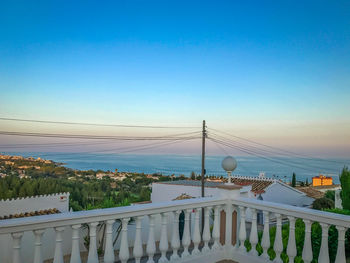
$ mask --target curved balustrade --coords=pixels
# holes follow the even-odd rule
[[[126,263],[131,258],[137,263],[143,258],[147,259],[147,263],[185,260],[190,257],[198,257],[218,248],[217,243],[219,239],[219,210],[226,200],[215,198],[201,198],[193,200],[184,200],[161,203],[95,210],[36,217],[9,220],[0,222],[0,234],[11,233],[13,238],[13,262],[18,263],[22,262],[20,251],[23,232],[33,231],[35,238],[35,256],[34,263],[42,263],[41,244],[41,239],[46,229],[53,227],[56,233],[55,248],[53,255],[53,263],[63,263],[64,256],[62,251],[63,233],[67,227],[72,230],[70,263],[82,263],[79,247],[79,241],[82,237],[80,230],[84,227],[88,229],[89,245],[87,263],[96,263],[100,262],[111,263],[119,260],[122,263]],[[98,254],[97,245],[99,241],[98,229],[102,229],[100,224],[105,224],[104,238],[105,242],[104,250],[102,255]],[[118,247],[113,245],[113,225],[117,222],[121,223],[120,240]],[[182,239],[180,241],[179,217],[182,211],[185,213],[185,224]],[[205,230],[202,237],[200,221],[202,208],[205,212]],[[210,228],[211,224],[216,224],[214,237],[217,245],[213,248]],[[210,222],[209,217],[213,207],[216,212],[214,221]],[[147,226],[148,240],[142,240],[142,232]],[[134,231],[133,237],[129,232],[131,219],[133,219]],[[161,236],[156,240],[156,234],[159,230]],[[141,223],[145,217],[148,217],[148,222]],[[168,225],[172,230],[168,234]],[[147,244],[144,250],[143,244]]]
[[[17,263],[26,262],[43,263],[42,248],[42,238],[48,228],[53,228],[56,236],[54,240],[55,247],[52,253],[53,263],[63,263],[63,239],[65,231],[72,231],[71,240],[70,263],[83,263],[79,243],[82,238],[80,230],[88,228],[89,244],[87,263],[94,263],[102,262],[109,263],[118,261],[125,263],[131,259],[135,262],[199,262],[203,263],[210,262],[212,255],[222,255],[216,259],[232,259],[238,262],[266,262],[270,260],[268,250],[272,247],[276,255],[273,262],[282,262],[281,254],[286,253],[290,262],[294,262],[297,253],[296,240],[296,220],[301,219],[305,225],[304,247],[301,253],[302,259],[307,263],[311,262],[314,257],[312,253],[311,225],[315,222],[319,222],[322,230],[321,245],[321,250],[318,256],[318,262],[329,262],[328,245],[328,228],[335,225],[338,232],[338,245],[335,263],[345,263],[345,232],[350,226],[349,216],[340,215],[245,198],[226,199],[222,198],[198,198],[193,199],[106,209],[6,220],[0,221],[0,234],[10,234],[13,240],[12,251],[12,262]],[[33,259],[21,259],[22,238],[24,233],[29,231],[33,233],[35,241]],[[231,231],[235,228],[229,220],[233,220],[232,211],[237,211],[237,238],[237,246],[220,244],[222,234],[226,234],[226,242],[231,240]],[[287,246],[283,247],[282,236],[282,227],[288,223],[289,233]],[[99,254],[97,250],[101,237],[97,231],[104,229],[103,237],[105,242],[103,254]],[[116,245],[113,241],[115,236],[112,228],[120,224],[120,237]],[[274,243],[270,244],[270,226],[276,227]],[[263,225],[259,227],[257,217],[258,212],[263,218]],[[182,231],[179,217],[184,212],[184,223]],[[251,249],[248,253],[245,244],[248,239],[251,245]],[[259,246],[258,230],[263,231]],[[226,213],[225,221],[220,215],[223,209]],[[257,248],[261,245],[262,250],[258,253]],[[203,211],[204,221],[201,217]],[[103,229],[100,224],[105,224]]]
[[[346,263],[345,252],[345,232],[350,226],[350,217],[348,216],[325,212],[305,208],[295,207],[276,203],[244,198],[238,198],[232,201],[233,205],[239,206],[240,215],[239,234],[239,252],[255,257],[258,263],[258,257],[263,262],[269,261],[269,257],[267,252],[270,247],[270,224],[276,228],[274,242],[272,247],[275,253],[275,257],[272,262],[283,262],[281,256],[284,250],[289,259],[292,263],[297,255],[296,238],[295,233],[296,219],[302,219],[305,225],[305,233],[304,244],[302,252],[302,258],[305,263],[310,263],[314,257],[312,249],[311,230],[311,226],[314,221],[320,224],[322,231],[320,252],[317,258],[319,263],[330,263],[328,243],[328,232],[330,225],[334,225],[338,231],[338,245],[335,263]],[[256,210],[263,211],[264,219],[263,233],[261,242],[262,252],[259,256],[256,248],[258,233],[256,225]],[[288,242],[286,247],[283,246],[282,235],[282,230],[283,224],[287,224],[289,231]],[[248,254],[244,244],[246,239],[247,223],[250,222],[250,235],[249,240],[252,247]],[[249,210],[249,219],[247,216]]]

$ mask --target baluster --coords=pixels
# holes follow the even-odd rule
[[[173,250],[173,253],[170,258],[171,261],[177,260],[180,258],[178,254],[178,250],[180,247],[179,228],[179,216],[181,212],[182,211],[175,211],[177,212],[173,212],[174,219],[173,224],[173,229],[172,233],[171,246]]]
[[[62,243],[63,239],[62,238],[62,232],[64,231],[65,227],[55,227],[56,237],[55,251],[54,255],[54,259],[53,263],[63,263]]]
[[[336,227],[338,231],[338,245],[336,257],[335,263],[346,263],[345,252],[345,234],[346,228],[341,226],[336,226]]]
[[[319,255],[318,260],[319,263],[328,263],[330,262],[329,258],[328,245],[328,231],[329,225],[324,223],[320,223],[320,224],[322,228],[322,235],[320,251]]]
[[[210,229],[209,214],[212,208],[210,207],[205,207],[204,218],[203,238],[204,245],[202,249],[202,252],[206,252],[210,251],[209,244],[208,246],[210,239]]]
[[[96,228],[98,224],[98,222],[94,222],[89,224],[89,247],[88,258],[87,263],[98,263],[97,247],[96,240]]]
[[[297,254],[296,246],[295,233],[295,218],[291,216],[288,217],[289,221],[289,234],[287,250],[287,254],[289,257],[289,262],[294,262],[294,259]]]
[[[276,254],[276,256],[274,260],[274,262],[282,263],[281,257],[280,257],[283,250],[282,233],[282,219],[281,214],[275,214],[277,220],[276,229],[276,233],[274,245],[274,250]]]
[[[273,246],[274,251],[275,249],[276,255],[274,262],[278,262],[282,263],[281,255],[283,251],[282,232],[282,216],[279,214],[275,214],[276,216],[277,221],[276,228],[276,232],[275,243]]]
[[[127,235],[128,227],[128,223],[130,219],[131,218],[123,218],[122,221],[121,240],[120,250],[119,254],[119,258],[121,262],[122,263],[126,263],[129,258],[129,254],[128,237],[128,233]]]
[[[166,253],[168,249],[168,245],[167,230],[167,215],[166,213],[162,213],[161,216],[161,234],[159,248],[161,252],[161,256],[159,260],[160,263],[167,262],[168,262],[168,259],[166,257]]]
[[[34,259],[33,263],[41,263],[43,262],[42,253],[42,248],[41,250],[42,242],[42,237],[45,231],[44,229],[39,229],[41,230],[35,230],[33,231],[35,236],[35,244]]]
[[[250,254],[254,256],[258,256],[258,252],[256,250],[256,246],[258,242],[257,225],[257,214],[256,209],[251,209],[252,217],[252,222],[251,226],[250,237],[249,239],[252,247],[250,253]]]
[[[214,242],[212,246],[212,249],[219,249],[221,246],[219,242],[220,236],[220,221],[219,206],[215,206],[214,209],[214,224],[213,229],[212,236],[214,240]]]
[[[153,257],[156,251],[155,241],[154,234],[154,227],[155,215],[150,215],[149,218],[149,232],[147,244],[146,251],[148,256],[148,260],[147,263],[154,263]]]
[[[136,218],[136,230],[134,246],[133,251],[134,256],[135,260],[136,263],[140,263],[140,260],[143,255],[143,250],[141,236],[141,224],[142,216],[140,216]]]
[[[245,215],[245,207],[239,206],[240,216],[240,222],[239,237],[240,243],[239,250],[240,248],[241,252],[245,252],[246,250],[244,244],[244,243],[246,239],[246,232]]]
[[[23,234],[23,232],[16,232],[11,234],[13,239],[13,255],[12,259],[13,263],[20,263],[22,262],[21,259],[20,251],[21,247],[21,241]]]
[[[75,225],[71,226],[72,230],[72,251],[70,261],[70,263],[81,263],[80,251],[79,242],[80,237],[79,236],[79,232],[81,225],[79,224],[77,225]]]
[[[104,263],[114,263],[115,259],[115,257],[113,245],[113,236],[112,238],[113,232],[113,225],[115,221],[116,220],[107,220],[106,223],[106,228],[105,232],[106,236],[106,241],[104,255]]]
[[[312,223],[310,220],[304,219],[305,227],[305,234],[304,245],[302,254],[302,258],[304,262],[305,263],[311,263],[311,262],[313,258],[312,246],[311,239],[311,227]]]
[[[195,219],[193,235],[193,240],[194,248],[192,252],[193,255],[198,255],[200,252],[198,248],[199,244],[201,240],[200,229],[200,209],[197,208],[195,211]]]
[[[181,256],[183,258],[189,256],[190,254],[188,250],[189,246],[191,242],[190,231],[190,215],[192,210],[191,209],[187,209],[185,212],[185,219],[183,236],[182,240],[182,244],[184,248],[184,250]]]
[[[263,249],[263,252],[262,257],[266,259],[269,259],[268,250],[270,246],[270,241],[269,224],[269,212],[267,211],[263,211],[264,220],[264,224],[263,235],[261,245]]]

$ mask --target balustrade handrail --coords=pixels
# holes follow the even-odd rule
[[[227,199],[215,197],[206,197],[204,198],[198,198],[155,203],[134,205],[122,207],[89,210],[87,211],[70,212],[58,214],[44,215],[12,219],[2,220],[0,222],[0,234],[8,234],[18,232],[29,231],[54,227],[69,226],[77,224],[89,223],[126,218],[157,214],[170,212],[180,210],[192,209],[226,204]]]
[[[314,222],[326,223],[332,225],[340,226],[350,228],[350,216],[317,210],[289,205],[278,203],[260,200],[253,199],[249,198],[240,197],[231,200],[233,205],[241,206],[249,208],[253,208],[257,210],[268,211],[274,213],[281,214],[287,216],[292,216],[298,218],[306,219],[310,220]]]

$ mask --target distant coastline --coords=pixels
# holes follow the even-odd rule
[[[104,171],[118,169],[119,171],[143,173],[147,174],[158,173],[169,175],[175,174],[177,176],[182,175],[189,177],[192,171],[200,175],[200,155],[147,155],[125,154],[88,154],[36,152],[3,152],[3,154],[39,157],[45,159],[51,160],[56,163],[72,169],[83,170],[102,170]],[[297,180],[304,181],[320,174],[332,175],[334,178],[334,183],[338,184],[339,180],[338,176],[345,164],[350,167],[350,160],[337,158],[331,158],[337,162],[331,163],[298,158],[284,158],[280,157],[284,162],[289,161],[294,164],[299,164],[292,167],[281,165],[254,157],[243,157],[237,156],[238,166],[234,174],[246,176],[257,176],[261,172],[265,172],[267,177],[274,178],[289,182],[294,171],[297,176]],[[206,161],[206,165],[207,175],[227,176],[221,167],[221,162],[224,156],[207,156]]]

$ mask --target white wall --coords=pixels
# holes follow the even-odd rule
[[[49,209],[55,208],[62,212],[69,212],[69,193],[57,193],[59,194],[45,195],[14,199],[0,200],[0,216],[7,216],[11,214],[18,214],[27,212],[31,212]]]
[[[69,193],[60,193],[58,194],[48,195],[6,200],[0,200],[0,216],[50,209],[55,208],[62,212],[69,212]],[[26,262],[32,262],[34,257],[34,248],[35,238],[33,232],[25,232],[22,238],[22,245],[21,253],[22,259]],[[54,229],[47,229],[43,235],[42,244],[43,259],[49,259],[53,257],[55,246],[55,233]],[[0,235],[0,263],[12,263],[12,237],[9,235]],[[71,250],[72,231],[70,227],[67,226],[63,234],[63,254],[69,254]],[[81,237],[81,250],[84,250],[83,242]]]

